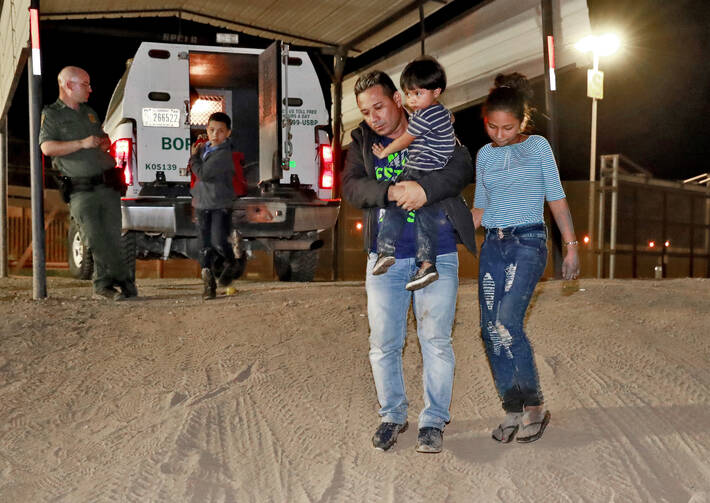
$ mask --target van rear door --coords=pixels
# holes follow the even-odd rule
[[[282,47],[281,41],[276,41],[259,55],[259,68],[258,85],[259,107],[259,182],[278,182],[282,177],[282,108],[280,102],[282,93],[281,89],[282,75],[281,51]]]
[[[186,48],[167,44],[142,44],[133,62],[129,86],[136,102],[140,103],[141,109],[136,111],[137,145],[138,182],[189,182],[189,177],[186,170],[189,157],[190,142],[189,109],[189,55]]]

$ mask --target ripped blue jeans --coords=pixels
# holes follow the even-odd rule
[[[535,406],[544,403],[532,348],[523,328],[525,315],[536,285],[545,269],[547,254],[547,235],[545,225],[541,223],[500,229],[492,228],[486,230],[486,237],[481,249],[479,263],[479,296],[481,333],[497,390],[505,412],[521,412],[524,406]]]

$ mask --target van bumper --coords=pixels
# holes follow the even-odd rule
[[[138,231],[163,234],[167,237],[184,236],[197,236],[196,227],[193,221],[193,210],[190,197],[179,201],[150,198],[152,199],[124,199],[121,204],[122,218],[122,231]]]
[[[238,230],[240,235],[247,238],[256,237],[291,238],[294,234],[322,230],[333,227],[336,223],[340,207],[340,200],[290,201],[286,203],[282,200],[271,200],[267,198],[249,197],[244,197],[236,200],[233,207],[233,224]]]
[[[340,200],[291,201],[287,203],[282,200],[254,197],[243,197],[234,201],[232,222],[242,238],[268,238],[291,239],[296,234],[327,229],[335,226],[340,208]],[[193,218],[194,212],[189,197],[184,200],[147,199],[122,199],[122,230],[125,232],[130,230],[162,234],[166,237],[185,236],[197,236],[196,228]]]

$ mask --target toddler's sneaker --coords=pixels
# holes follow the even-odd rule
[[[380,275],[386,273],[390,266],[392,266],[395,262],[395,257],[391,255],[386,255],[378,252],[378,257],[372,271],[372,275]]]
[[[425,266],[420,267],[412,279],[406,285],[406,289],[410,291],[414,291],[422,288],[437,280],[439,277],[435,264],[430,264]]]

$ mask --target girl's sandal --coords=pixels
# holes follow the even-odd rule
[[[550,420],[551,415],[549,411],[545,410],[543,417],[539,420],[530,422],[526,424],[526,419],[529,419],[529,413],[525,414],[521,422],[521,434],[517,436],[516,441],[520,443],[529,443],[538,440],[543,434]]]
[[[521,412],[508,412],[500,425],[492,431],[492,438],[498,442],[503,443],[509,443],[514,439],[520,426],[520,421],[523,415]]]

